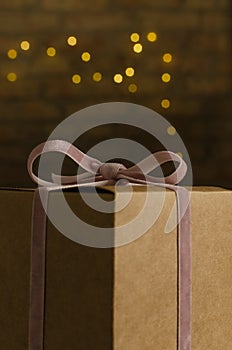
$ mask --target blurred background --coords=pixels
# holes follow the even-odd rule
[[[231,26],[232,22],[231,2],[227,0],[119,0],[115,1],[103,0],[1,0],[0,9],[0,186],[34,186],[26,171],[27,157],[33,147],[44,141],[58,124],[71,114],[85,107],[103,102],[120,101],[136,103],[151,108],[167,119],[173,127],[167,128],[167,137],[175,137],[176,130],[183,140],[191,158],[195,185],[213,185],[232,188],[232,118],[231,114],[232,94]],[[95,128],[77,141],[77,145],[84,151],[101,140],[120,135],[119,130],[110,125],[105,128]],[[130,137],[141,142],[152,151],[156,151],[154,140],[131,128],[123,130],[124,136]]]

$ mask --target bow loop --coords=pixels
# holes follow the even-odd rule
[[[28,171],[33,181],[43,186],[52,186],[56,185],[61,186],[75,185],[79,186],[86,185],[105,185],[114,183],[118,180],[123,179],[133,183],[144,184],[150,184],[165,183],[171,185],[177,185],[184,177],[187,170],[187,166],[184,160],[178,155],[169,151],[163,151],[152,154],[135,165],[127,169],[123,164],[117,163],[103,163],[100,161],[85,154],[73,145],[66,141],[62,140],[52,140],[42,144],[33,149],[28,159]],[[36,176],[33,171],[33,163],[41,154],[50,152],[58,152],[64,154],[70,158],[79,166],[85,170],[85,172],[76,176],[64,176],[53,174],[51,183]],[[179,163],[177,167],[173,173],[167,176],[157,177],[149,175],[150,172],[165,163],[170,161]]]

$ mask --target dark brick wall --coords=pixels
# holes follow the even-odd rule
[[[185,142],[191,158],[195,185],[219,185],[231,188],[232,168],[232,133],[231,100],[232,96],[231,83],[231,7],[229,0],[137,0],[120,0],[116,1],[102,0],[87,1],[75,0],[2,0],[0,4],[0,131],[1,142],[0,155],[1,168],[0,186],[32,186],[26,171],[26,159],[31,149],[37,144],[45,140],[56,125],[73,112],[93,104],[112,101],[126,101],[141,104],[159,112],[173,124]],[[131,32],[138,32],[143,49],[141,54],[134,53],[130,36]],[[135,77],[126,77],[124,71],[127,66],[135,67]],[[112,80],[115,73],[123,73],[124,79],[121,84],[117,84]],[[98,70],[104,76],[101,82],[92,81],[92,74]],[[77,36],[77,45],[72,47],[67,44],[67,38],[71,35]],[[162,57],[165,52],[170,52],[174,58],[171,63],[163,62]],[[83,51],[91,52],[91,61],[83,62],[80,58]],[[29,40],[31,49],[23,51],[20,47],[21,40]],[[157,32],[157,41],[149,42],[146,36],[151,31]],[[167,83],[162,82],[161,77],[165,71],[171,74],[171,81]],[[80,84],[72,84],[72,74],[79,74],[82,79]],[[56,56],[47,57],[46,50],[51,46],[56,48]],[[169,99],[171,104],[167,110],[161,107],[161,99]],[[14,59],[10,59],[7,54],[9,49],[15,49],[18,56]],[[13,82],[6,80],[9,72],[17,74],[17,80]],[[128,92],[128,87],[130,83],[136,84],[138,89],[135,93]],[[100,135],[91,133],[91,145]],[[112,128],[107,131],[107,137],[114,136]],[[87,147],[88,139],[82,147]]]

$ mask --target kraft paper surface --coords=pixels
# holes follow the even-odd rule
[[[45,327],[45,350],[165,350],[176,350],[177,326],[177,246],[176,227],[169,233],[163,232],[175,200],[174,193],[167,191],[164,206],[154,225],[143,235],[125,246],[107,249],[91,248],[73,242],[57,231],[49,221],[47,227]],[[194,188],[191,194],[192,234],[192,350],[230,350],[232,346],[231,318],[232,306],[232,191],[213,188]],[[28,324],[31,218],[33,191],[2,189],[0,193],[0,275],[1,279],[0,298],[0,334],[1,348],[8,350],[26,350],[28,342]],[[124,225],[139,213],[145,202],[146,191],[138,185],[135,190],[132,200],[126,208],[113,214],[96,213],[85,206],[78,193],[67,193],[66,197],[73,211],[87,221],[102,227]],[[116,195],[111,188],[100,195],[106,200],[113,200]],[[116,203],[116,208],[127,194],[127,189],[122,189]],[[150,188],[158,207],[160,191]],[[146,208],[147,215],[158,211],[153,204]],[[54,199],[60,193],[53,193]],[[127,232],[132,238],[134,232]]]

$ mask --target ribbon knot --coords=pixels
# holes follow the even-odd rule
[[[123,164],[117,163],[104,163],[99,167],[98,172],[104,179],[109,180],[115,180],[115,182],[118,178],[117,176],[120,170],[126,170],[126,168]]]

